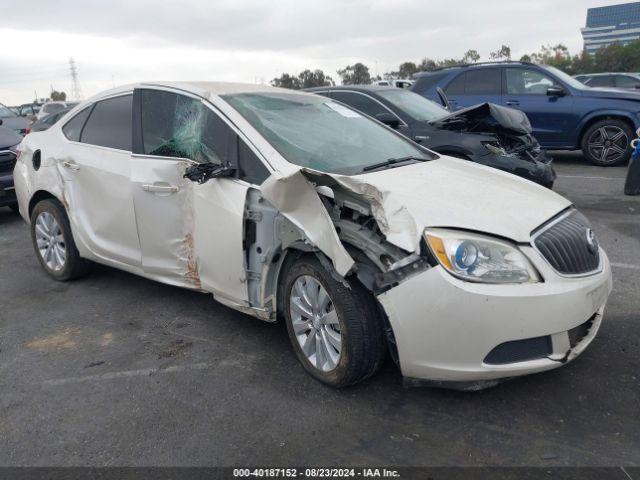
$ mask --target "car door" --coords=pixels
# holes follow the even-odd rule
[[[101,100],[81,111],[65,124],[62,130],[69,142],[60,153],[54,154],[58,169],[64,181],[64,199],[74,233],[91,253],[102,260],[121,265],[140,266],[140,248],[138,240],[129,175],[131,158],[132,129],[132,94],[128,93]]]
[[[186,169],[197,163],[225,163],[238,164],[238,137],[235,131],[201,98],[167,90],[149,88],[135,90],[135,104],[140,119],[138,131],[134,132],[134,153],[131,172],[131,179],[144,272],[151,276],[161,277],[163,281],[186,287],[210,291],[240,303],[246,302],[247,295],[243,248],[243,227],[245,200],[250,184],[240,178],[213,178],[202,185],[183,178]]]
[[[634,89],[640,89],[640,78],[630,75],[615,75],[615,85],[617,88]]]
[[[570,92],[550,76],[538,70],[524,67],[506,67],[505,72],[505,92],[503,96],[503,105],[521,110],[529,117],[533,130],[533,134],[543,147],[564,147],[570,144],[570,135],[578,121],[575,115],[573,107],[573,98]],[[563,90],[563,95],[548,95],[547,90],[554,86],[560,86]]]
[[[612,88],[616,87],[615,77],[612,75],[595,75],[589,80],[588,86],[593,87],[597,87]]]
[[[501,103],[502,87],[502,79],[501,68],[495,67],[487,68],[474,68],[470,70],[465,70],[449,83],[444,89],[452,109],[454,110],[486,102],[497,103]]]

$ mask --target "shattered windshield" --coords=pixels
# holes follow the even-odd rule
[[[288,161],[297,165],[331,173],[353,174],[362,172],[365,167],[396,158],[412,157],[422,161],[434,158],[427,152],[375,122],[344,106],[320,96],[278,92],[274,93],[247,93],[226,95],[222,97],[235,109]]]
[[[413,92],[402,89],[379,90],[377,93],[391,103],[417,121],[432,121],[450,114],[447,110],[435,103]]]

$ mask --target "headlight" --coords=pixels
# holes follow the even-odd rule
[[[445,269],[455,276],[468,281],[486,283],[515,283],[536,282],[540,281],[539,275],[525,256],[518,250],[516,246],[504,241],[481,235],[461,231],[441,229],[427,229],[425,233],[425,239],[434,255]]]
[[[19,160],[21,155],[21,150],[19,149],[20,143],[17,144],[11,147],[9,147],[9,150],[13,152],[16,156],[16,160]]]
[[[499,144],[492,142],[482,142],[482,145],[490,152],[497,155],[506,156],[510,156],[503,147],[502,148]]]

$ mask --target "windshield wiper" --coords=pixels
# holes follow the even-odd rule
[[[405,156],[407,157],[390,158],[382,162],[377,163],[373,164],[363,167],[362,171],[369,171],[390,166],[401,163],[412,161],[416,162],[421,161],[426,161],[427,159],[411,156]]]

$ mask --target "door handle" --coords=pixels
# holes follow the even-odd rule
[[[179,187],[167,184],[143,184],[142,187],[143,190],[148,192],[155,193],[171,194],[179,191]]]
[[[76,163],[72,161],[68,160],[64,160],[66,161],[62,161],[62,165],[66,168],[71,170],[78,171],[80,168],[80,166]]]
[[[516,106],[520,105],[520,103],[519,101],[511,100],[510,101],[506,101],[505,104],[508,106]]]

